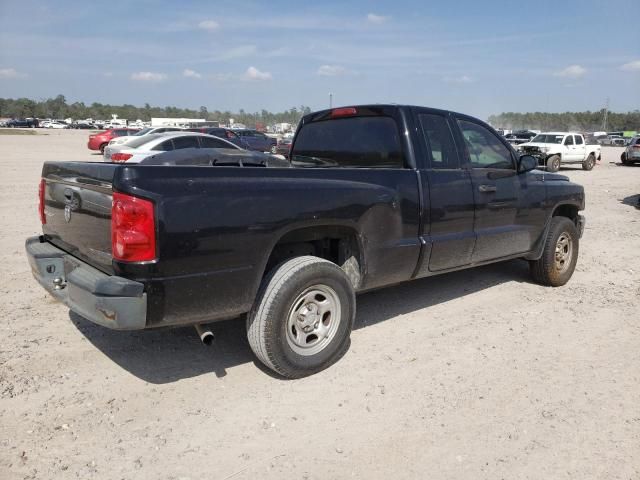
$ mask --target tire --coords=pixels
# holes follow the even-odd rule
[[[545,240],[545,244],[541,258],[530,262],[530,273],[536,282],[543,285],[557,287],[566,284],[571,277],[575,269],[579,250],[579,236],[575,225],[568,217],[557,216],[552,218]]]
[[[560,156],[556,155],[552,155],[552,156],[548,158],[546,162],[547,170],[547,171],[552,172],[556,172],[560,169],[561,161]]]
[[[107,143],[102,143],[104,144],[101,144],[99,148],[100,152],[100,153],[104,155],[104,151],[107,145]]]
[[[582,163],[582,169],[588,171],[592,170],[594,168],[596,160],[594,154],[590,154]]]
[[[247,333],[250,346],[258,359],[268,368],[285,378],[298,378],[310,375],[325,369],[341,358],[350,346],[350,335],[355,317],[355,295],[352,285],[344,272],[334,263],[312,256],[302,256],[288,260],[275,267],[263,281],[252,309],[247,318]]]
[[[623,165],[628,166],[634,163],[628,160],[627,159],[626,152],[623,152],[621,155],[621,161]]]

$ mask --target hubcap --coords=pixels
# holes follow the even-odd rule
[[[299,295],[293,303],[288,316],[287,327],[287,342],[294,352],[306,356],[314,355],[321,351],[328,345],[335,335],[341,320],[341,305],[337,294],[330,286],[319,284],[308,288]]]
[[[556,246],[555,251],[555,266],[557,271],[561,273],[567,270],[571,262],[573,246],[572,240],[568,233],[564,232],[559,236]]]

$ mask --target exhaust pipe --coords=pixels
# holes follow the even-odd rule
[[[214,340],[214,335],[209,329],[205,329],[201,324],[197,324],[196,323],[195,328],[199,336],[199,337],[203,344],[209,346],[213,344]]]

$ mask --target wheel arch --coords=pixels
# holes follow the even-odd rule
[[[542,255],[544,247],[544,241],[546,238],[550,227],[551,221],[553,217],[562,216],[568,218],[578,227],[579,213],[581,206],[575,203],[565,202],[556,205],[553,209],[545,224],[545,226],[530,254],[523,257],[527,260],[538,260]]]
[[[269,254],[263,265],[261,279],[265,277],[273,267],[285,261],[298,256],[311,255],[328,260],[342,268],[356,291],[361,284],[366,270],[363,242],[357,230],[352,226],[333,224],[324,225],[302,226],[294,227],[280,233],[269,249]]]

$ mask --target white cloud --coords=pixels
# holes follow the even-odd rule
[[[467,75],[460,75],[462,76],[450,77],[444,77],[443,79],[446,83],[461,84],[468,84],[474,82],[473,78]]]
[[[4,68],[0,69],[0,79],[14,79],[23,78],[27,77],[27,75],[23,73],[17,71],[13,68]]]
[[[189,69],[185,69],[183,72],[183,76],[189,78],[194,78],[198,79],[202,78],[202,75],[199,73],[193,70]]]
[[[198,24],[198,28],[209,31],[214,31],[218,29],[220,25],[219,24],[219,23],[213,20],[204,20],[199,23]]]
[[[136,81],[157,82],[161,82],[167,79],[167,75],[163,73],[147,72],[136,72],[131,75],[131,79]]]
[[[344,75],[348,73],[347,69],[341,66],[337,65],[321,65],[317,71],[317,74],[323,76],[339,76]]]
[[[626,71],[640,71],[640,60],[636,60],[627,63],[621,66],[620,69]]]
[[[256,68],[251,65],[247,70],[243,76],[243,79],[248,80],[254,80],[259,81],[272,80],[272,75],[268,72],[262,72]]]
[[[579,78],[585,75],[587,71],[586,68],[579,65],[571,65],[558,72],[554,73],[554,76],[572,78]]]
[[[388,19],[389,17],[378,15],[373,13],[369,13],[366,18],[367,18],[367,21],[373,24],[377,24],[377,25],[385,23]]]

